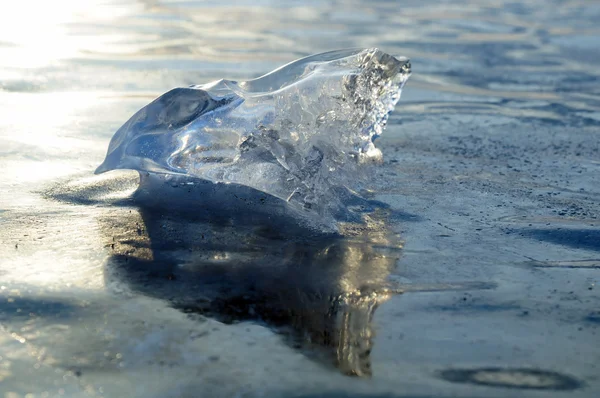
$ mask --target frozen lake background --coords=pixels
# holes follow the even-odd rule
[[[74,1],[10,1],[0,13],[0,355],[0,396],[211,397],[215,396],[314,397],[597,397],[600,393],[600,171],[600,3],[589,1],[286,1]],[[287,225],[285,238],[259,227],[274,220],[254,215],[214,219],[206,214],[190,220],[161,209],[141,209],[130,198],[135,186],[135,172],[91,176],[102,160],[111,135],[132,113],[169,88],[222,78],[247,80],[304,55],[345,47],[378,47],[387,52],[412,58],[413,74],[379,144],[386,161],[374,178],[372,198],[392,207],[385,230],[402,237],[404,248],[391,267],[372,253],[383,237],[369,237],[371,246],[355,242],[326,242],[340,250],[329,273],[321,274],[321,242],[306,244],[304,232]],[[371,378],[350,377],[329,364],[330,350],[296,345],[284,331],[290,327],[307,335],[340,327],[336,324],[323,326],[309,316],[295,324],[279,314],[268,294],[294,291],[290,279],[306,290],[312,282],[332,283],[365,274],[402,284],[408,291],[381,304],[372,319],[358,311],[351,320],[365,333],[375,332],[370,349]],[[255,278],[264,285],[244,302],[216,299],[209,280],[228,280],[235,289],[250,289],[234,282]],[[280,259],[301,259],[311,273],[277,265]],[[202,316],[193,306],[219,302]],[[500,377],[483,370],[502,369]]]

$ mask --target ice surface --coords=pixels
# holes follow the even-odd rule
[[[243,82],[220,80],[206,84],[174,89],[161,96],[139,111],[117,131],[110,144],[106,158],[95,173],[118,169],[131,169],[148,172],[184,175],[221,183],[243,184],[321,214],[339,205],[339,188],[355,189],[364,175],[364,165],[381,159],[381,153],[374,145],[374,140],[381,134],[390,113],[399,99],[402,88],[410,74],[410,62],[404,58],[396,58],[377,49],[346,49],[314,55],[295,61],[259,78]]]

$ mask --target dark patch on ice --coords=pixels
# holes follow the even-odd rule
[[[600,230],[592,229],[575,229],[558,228],[554,229],[528,229],[521,231],[522,235],[542,241],[567,246],[578,249],[583,249],[587,250],[600,251]]]
[[[39,317],[62,318],[72,317],[78,310],[77,306],[67,302],[49,298],[17,297],[9,297],[0,300],[0,320],[10,320],[16,318],[32,318]]]
[[[445,370],[439,373],[441,378],[448,381],[458,383],[463,383],[517,389],[528,389],[565,391],[574,390],[582,387],[583,383],[573,377],[563,374],[555,372],[536,369],[516,368],[499,368],[491,367],[489,368],[467,369],[453,369]]]
[[[592,311],[594,312],[590,312],[585,318],[585,320],[589,322],[596,323],[600,324],[600,311]]]

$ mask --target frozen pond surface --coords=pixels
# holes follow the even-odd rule
[[[62,1],[52,2],[20,1],[0,14],[0,372],[0,397],[345,397],[597,397],[600,393],[600,166],[600,6],[588,1],[405,1],[291,1],[284,7],[273,1]],[[207,82],[218,78],[249,79],[304,55],[345,47],[378,47],[389,53],[411,57],[413,74],[383,136],[376,142],[385,157],[367,198],[381,207],[372,227],[355,232],[353,240],[316,235],[296,225],[271,199],[249,192],[211,190],[211,186],[167,184],[134,194],[138,175],[124,172],[93,176],[114,131],[138,109],[172,87]],[[375,286],[401,286],[405,294],[368,293],[353,295],[366,281]],[[196,215],[180,211],[195,194],[206,200]],[[174,198],[173,208],[165,209],[166,199]],[[261,212],[267,203],[276,213]]]

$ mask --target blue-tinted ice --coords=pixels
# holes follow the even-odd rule
[[[410,62],[404,58],[396,58],[377,49],[348,49],[318,54],[297,60],[259,78],[243,82],[220,80],[206,84],[174,89],[161,96],[139,111],[117,131],[110,144],[106,158],[95,172],[100,173],[115,169],[125,169],[196,177],[218,183],[235,183],[251,187],[295,204],[321,212],[337,203],[336,188],[354,188],[361,175],[362,165],[381,158],[381,153],[374,145],[373,140],[381,134],[388,116],[399,99],[402,88],[410,74]]]

